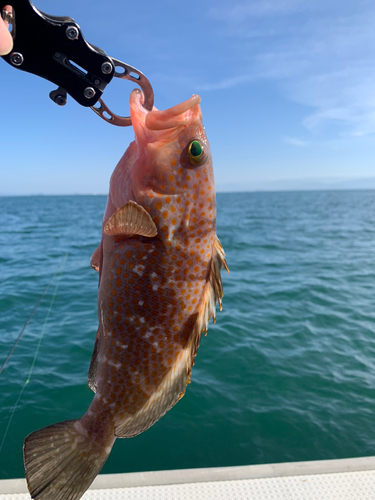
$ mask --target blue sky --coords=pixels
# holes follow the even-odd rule
[[[164,109],[190,97],[194,92],[201,95],[204,121],[213,153],[217,190],[249,189],[303,182],[337,182],[343,180],[375,177],[375,3],[367,0],[278,0],[248,1],[210,0],[125,2],[121,0],[109,0],[105,3],[94,0],[34,0],[39,9],[52,15],[69,15],[79,22],[86,40],[104,49],[110,55],[136,67],[145,73],[154,87],[156,108]],[[0,59],[1,131],[0,194],[37,194],[107,193],[109,176],[133,137],[133,130],[111,126],[69,98],[66,107],[60,108],[49,99],[48,93],[56,87],[47,81],[14,69]],[[133,84],[119,80],[111,83],[104,94],[104,100],[117,114],[128,114],[128,100]]]

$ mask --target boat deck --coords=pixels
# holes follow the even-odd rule
[[[245,499],[262,500],[375,500],[375,457],[364,458],[273,464],[218,468],[178,470],[123,474],[99,475],[84,496],[83,500],[200,500],[241,500]],[[30,500],[24,479],[0,480],[0,500]]]

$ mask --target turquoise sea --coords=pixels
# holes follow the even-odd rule
[[[223,273],[224,293],[223,310],[202,341],[186,396],[147,432],[134,438],[118,440],[102,472],[113,473],[168,469],[223,466],[367,456],[375,454],[375,191],[321,191],[316,192],[241,193],[218,194],[218,233],[227,255],[230,274]],[[86,381],[97,325],[96,309],[97,273],[90,268],[89,259],[99,242],[102,217],[106,201],[106,196],[0,197],[0,366],[53,274],[60,268],[0,377],[0,479],[23,477],[22,442],[31,431],[62,420],[80,417],[86,410],[92,397]]]

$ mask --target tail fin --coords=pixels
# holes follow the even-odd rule
[[[52,425],[32,433],[25,439],[24,448],[24,461],[26,478],[31,497],[40,500],[78,500],[88,488],[105,463],[115,439],[106,446],[95,441],[82,426],[79,420],[71,420]]]

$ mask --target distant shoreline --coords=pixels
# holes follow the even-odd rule
[[[375,191],[375,187],[328,187],[315,188],[311,187],[302,188],[268,189],[249,189],[225,190],[217,189],[215,194],[236,194],[234,193],[242,194],[273,193],[316,192],[322,192],[353,191]],[[0,198],[31,197],[66,197],[70,196],[73,197],[77,196],[100,197],[107,197],[109,193],[68,193],[58,194],[50,193],[46,194],[42,193],[28,194],[12,194],[0,193]]]

